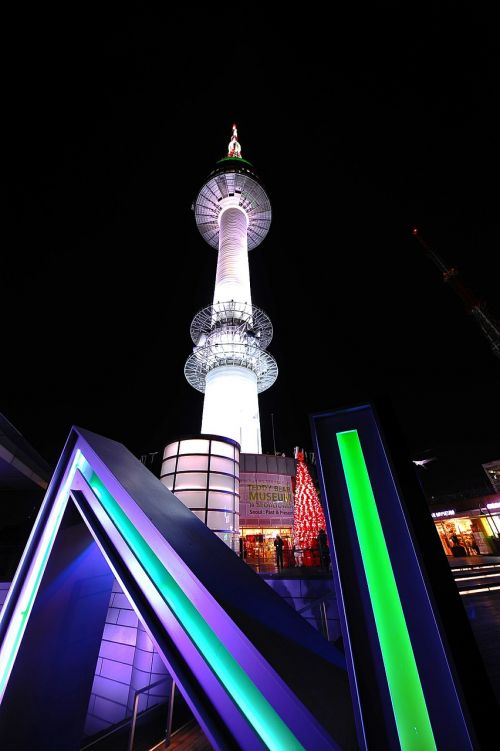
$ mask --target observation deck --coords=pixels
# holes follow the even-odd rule
[[[222,210],[221,202],[226,198],[233,197],[238,198],[238,204],[247,214],[249,222],[247,232],[248,250],[252,250],[264,240],[270,228],[272,212],[269,198],[250,162],[240,157],[225,157],[217,162],[215,169],[210,173],[192,205],[195,214],[195,218],[199,231],[208,244],[215,249],[219,249],[219,215]]]

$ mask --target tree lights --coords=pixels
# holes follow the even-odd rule
[[[326,529],[324,513],[311,477],[304,460],[304,454],[300,451],[297,455],[297,467],[294,512],[294,535],[295,545],[302,549],[316,547],[319,530]]]

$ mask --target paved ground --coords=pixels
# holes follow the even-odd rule
[[[476,555],[478,556],[452,557],[447,557],[451,568],[455,568],[465,566],[489,565],[494,564],[500,565],[500,556]]]
[[[275,563],[247,564],[259,574],[270,574],[283,579],[299,579],[305,576],[328,576],[329,574],[317,566],[298,566],[286,567],[278,571]],[[448,562],[452,569],[460,568],[466,566],[473,566],[500,565],[500,556],[490,555],[469,555],[462,558],[448,558]]]
[[[169,746],[164,741],[154,747],[149,751],[164,751],[168,748],[168,751],[212,751],[212,747],[206,738],[203,732],[195,720],[193,720],[172,734]]]
[[[500,556],[473,556],[467,557],[450,559],[450,565],[474,634],[497,700],[500,706]]]

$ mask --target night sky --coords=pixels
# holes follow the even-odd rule
[[[377,3],[340,14],[334,4],[330,21],[309,10],[283,17],[253,6],[191,8],[177,12],[76,10],[4,17],[2,25],[1,265],[3,353],[0,409],[49,462],[57,460],[72,423],[121,441],[137,455],[160,450],[167,441],[200,430],[203,396],[189,386],[182,372],[192,346],[188,328],[195,312],[212,301],[217,254],[199,236],[190,206],[206,175],[226,152],[233,122],[237,122],[243,156],[253,163],[269,192],[274,216],[268,237],[250,256],[253,302],[268,313],[274,325],[273,353],[281,370],[275,385],[260,397],[263,451],[274,452],[271,413],[274,419],[276,449],[290,455],[295,445],[312,449],[308,414],[373,398],[390,406],[412,458],[436,457],[420,474],[428,493],[443,493],[485,484],[480,464],[500,457],[499,364],[477,326],[410,232],[413,225],[482,302],[492,319],[500,319],[498,290],[500,209],[500,49],[497,23],[474,3],[420,3],[402,13],[399,3]]]

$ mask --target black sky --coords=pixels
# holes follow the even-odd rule
[[[233,121],[237,122],[243,151],[268,187],[274,219],[267,240],[250,255],[253,300],[270,315],[276,335],[269,348],[279,362],[279,380],[260,400],[264,452],[274,451],[270,416],[274,414],[276,449],[290,454],[295,444],[311,448],[308,414],[373,397],[391,405],[413,456],[437,456],[423,478],[433,493],[483,482],[479,463],[500,457],[499,368],[479,330],[410,233],[414,225],[487,306],[491,318],[500,318],[498,293],[500,57],[497,22],[473,3],[436,3],[401,9],[399,3],[375,3],[324,19],[313,9],[285,15],[256,7],[154,12],[147,10],[41,12],[5,17],[2,26],[2,126],[1,195],[3,363],[2,411],[50,462],[54,462],[73,423],[124,442],[136,455],[160,449],[170,439],[200,430],[202,399],[184,380],[183,367],[192,346],[188,328],[195,312],[212,301],[216,254],[198,235],[190,205],[203,180],[226,149]]]

